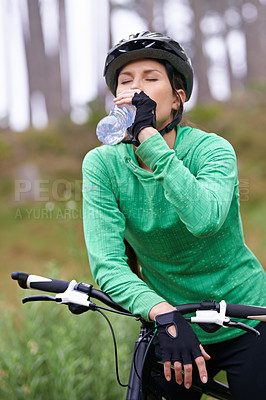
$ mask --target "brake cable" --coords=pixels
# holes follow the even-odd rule
[[[113,328],[109,319],[108,318],[100,309],[96,308],[95,311],[97,311],[104,317],[108,324],[110,328],[113,340],[115,357],[115,364],[116,376],[118,384],[122,387],[128,387],[128,384],[122,384],[120,380],[119,374],[118,363],[118,356],[117,345],[115,336]],[[109,311],[111,310],[106,309]]]

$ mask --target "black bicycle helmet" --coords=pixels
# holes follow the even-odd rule
[[[169,37],[160,33],[147,31],[130,35],[128,39],[123,39],[108,52],[105,63],[104,74],[107,85],[112,93],[115,95],[117,83],[117,77],[120,70],[124,65],[131,61],[144,58],[153,58],[169,62],[176,71],[181,75],[184,85],[186,96],[186,101],[190,99],[193,85],[193,69],[189,58],[180,44]]]

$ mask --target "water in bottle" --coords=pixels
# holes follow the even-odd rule
[[[131,126],[134,122],[136,111],[136,107],[130,104],[131,105],[116,106],[110,111],[109,115],[102,119],[98,124],[96,129],[96,133],[99,140],[103,143],[107,145],[114,145],[122,141],[125,137],[127,128]]]

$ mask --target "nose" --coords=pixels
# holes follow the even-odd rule
[[[142,85],[140,77],[134,77],[132,81],[131,88],[132,89],[141,89],[142,91]]]

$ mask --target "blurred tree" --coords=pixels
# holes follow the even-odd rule
[[[166,31],[165,21],[164,14],[164,1],[158,0],[154,0],[154,17],[153,26],[155,31],[160,31],[158,32],[165,33]]]
[[[93,11],[95,15],[96,27],[101,26],[103,21],[106,28],[105,30],[100,32],[97,29],[94,35],[93,40],[95,43],[96,54],[95,55],[96,70],[97,88],[97,96],[90,105],[92,113],[95,109],[104,110],[106,106],[106,99],[109,92],[104,80],[103,77],[104,64],[106,55],[106,50],[109,50],[113,45],[112,22],[113,13],[117,5],[111,0],[105,1],[107,2],[93,3]]]
[[[30,118],[33,122],[34,101],[38,100],[42,102],[42,107],[46,108],[48,120],[52,121],[56,121],[64,115],[69,113],[70,109],[69,98],[69,76],[67,56],[66,30],[65,21],[65,7],[64,0],[56,0],[58,14],[60,32],[59,31],[60,45],[59,47],[59,41],[55,47],[56,50],[47,54],[45,47],[40,7],[41,3],[35,0],[27,0],[28,12],[28,27],[24,22],[24,36],[25,50],[28,74],[30,105]],[[62,88],[61,61],[64,63],[64,88]]]
[[[45,62],[46,68],[46,74],[45,78],[46,84],[45,96],[47,112],[49,119],[55,121],[64,115],[66,113],[63,109],[62,102],[63,98],[62,93],[61,68],[60,62],[59,43],[57,43],[57,47],[56,51],[51,54],[46,54]],[[37,0],[27,0],[32,2]],[[59,35],[60,38],[60,32]]]
[[[204,46],[205,38],[201,26],[203,19],[208,9],[206,0],[203,5],[203,3],[196,0],[190,0],[190,4],[192,8],[194,15],[194,21],[193,25],[194,29],[193,46],[193,65],[197,81],[197,87],[198,85],[197,94],[198,100],[203,103],[207,102],[211,100],[211,96],[208,78],[209,62],[209,58],[204,50]]]
[[[155,0],[142,0],[138,1],[135,1],[135,8],[134,6],[135,11],[137,11],[139,15],[141,15],[145,22],[149,31],[154,31],[156,30],[155,25],[155,10],[158,2]]]
[[[196,0],[190,0],[190,5],[194,14],[194,30],[195,34],[193,40],[194,53],[193,62],[198,83],[198,97],[199,101],[204,102],[211,100],[211,95],[208,85],[208,72],[212,62],[216,63],[215,59],[211,60],[210,54],[206,50],[206,45],[211,38],[220,39],[220,47],[223,43],[224,50],[223,60],[217,60],[217,65],[223,63],[223,68],[227,75],[231,92],[243,87],[244,83],[243,77],[243,73],[233,72],[232,60],[229,56],[229,43],[230,33],[237,33],[244,38],[246,45],[246,63],[247,67],[246,78],[246,84],[250,82],[262,82],[266,83],[266,0],[229,0],[225,1],[215,0],[203,0],[200,2]]]
[[[62,108],[65,113],[70,113],[70,86],[69,82],[70,78],[69,66],[68,55],[67,29],[66,18],[66,9],[65,0],[59,0],[59,38],[60,60],[61,79],[62,83]]]
[[[266,1],[252,0],[248,2],[243,0],[242,2],[243,28],[246,40],[246,50],[247,72],[247,83],[254,82],[258,82],[262,81],[266,83],[266,9]]]
[[[266,0],[157,0],[104,0],[90,2],[94,23],[89,44],[94,66],[94,78],[97,83],[97,99],[95,103],[100,109],[104,109],[109,100],[108,93],[102,74],[106,51],[114,45],[113,38],[116,28],[113,23],[113,17],[118,9],[123,9],[132,15],[133,21],[136,14],[144,21],[144,25],[147,29],[168,34],[183,44],[188,51],[192,59],[198,86],[197,96],[200,102],[210,102],[214,95],[210,75],[214,70],[214,66],[218,66],[228,80],[231,91],[241,88],[248,83],[256,81],[266,83]],[[19,4],[23,22],[23,35],[28,77],[30,112],[30,122],[34,122],[34,109],[37,103],[47,114],[49,120],[56,120],[70,113],[70,91],[69,86],[71,77],[69,72],[68,55],[66,9],[66,0],[24,0],[21,4],[19,0],[5,0],[5,5],[12,4],[14,8]],[[48,14],[48,20],[44,20],[43,13],[52,4],[56,11],[57,17],[53,27]],[[58,31],[53,38],[52,52],[47,50],[47,32],[51,27]],[[232,45],[233,39],[238,35],[240,46]],[[8,38],[7,24],[3,29]],[[241,62],[237,58],[242,59],[243,66],[239,67]],[[123,29],[123,20],[121,24],[118,29]],[[210,44],[212,40],[212,49],[210,52]],[[8,21],[8,17],[4,17],[4,21]],[[75,6],[80,6],[78,1]]]
[[[150,31],[154,31],[154,17],[155,11],[154,13],[155,2],[152,0],[142,0],[137,3],[139,4],[136,3],[138,14],[141,15],[147,25],[147,29]]]
[[[236,60],[235,51],[235,45],[234,48],[234,55],[233,53],[231,43],[232,37],[236,37],[244,39],[244,33],[242,27],[242,21],[241,8],[242,0],[235,0],[231,2],[229,0],[229,6],[225,7],[222,14],[225,22],[225,26],[226,30],[225,33],[224,38],[226,45],[228,61],[228,70],[230,78],[231,90],[233,92],[238,91],[243,89],[245,82],[244,75],[245,65],[245,56],[242,57],[242,67],[240,64],[240,60],[237,61],[237,67],[233,65]]]
[[[139,15],[144,20],[147,27],[147,30],[152,31],[158,31],[164,33],[165,31],[164,14],[164,10],[165,0],[134,0],[121,2],[114,0],[110,2],[112,2],[116,8],[122,8],[130,10],[128,11],[133,11]]]
[[[30,108],[30,121],[33,121],[31,102],[34,93],[40,92],[45,97],[46,86],[46,82],[45,78],[46,74],[45,61],[46,57],[45,54],[43,32],[42,33],[40,13],[38,2],[33,0],[28,0],[28,13],[29,25],[27,28],[24,23],[23,29],[25,48],[26,59],[27,63],[28,81],[29,86]]]
[[[227,42],[228,28],[227,24],[225,22],[225,15],[228,10],[230,1],[217,1],[217,0],[213,2],[214,10],[216,11],[220,21],[220,28],[218,29],[217,36],[221,39],[223,44],[224,44],[224,66],[227,72],[229,86],[231,90],[235,84],[231,63],[229,57]]]

